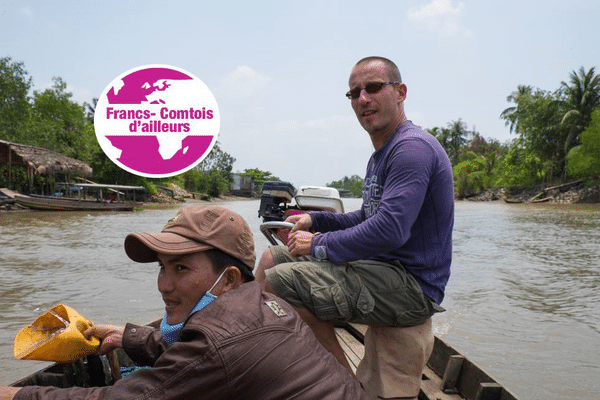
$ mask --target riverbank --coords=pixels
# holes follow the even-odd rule
[[[206,194],[189,192],[175,184],[172,183],[162,187],[146,201],[140,204],[136,209],[164,209],[175,208],[179,206],[183,203],[204,203],[208,204],[218,202],[251,200],[254,198],[241,196],[230,194],[224,194],[214,197]],[[13,200],[7,199],[0,204],[0,212],[22,212],[33,211],[32,209],[16,204]]]
[[[469,196],[464,200],[475,201],[504,201],[508,203],[542,203],[565,204],[583,204],[600,203],[600,186],[587,187],[581,182],[577,181],[564,184],[547,187],[542,186],[528,187],[497,188],[487,189],[473,196]]]
[[[143,209],[164,209],[175,208],[183,204],[188,203],[192,204],[196,203],[201,204],[207,204],[224,202],[235,201],[244,201],[253,200],[254,198],[225,194],[217,197],[213,197],[191,198],[186,198],[178,200],[156,201],[146,202],[145,201],[141,207]]]

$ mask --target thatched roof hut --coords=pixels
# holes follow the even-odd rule
[[[0,140],[0,165],[8,165],[8,186],[11,187],[11,171],[14,166],[26,166],[31,186],[34,174],[49,175],[53,175],[57,173],[68,175],[92,176],[92,168],[84,162],[64,155],[51,150],[39,147],[26,145]]]

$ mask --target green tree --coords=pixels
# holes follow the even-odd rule
[[[493,183],[493,177],[496,173],[500,162],[502,158],[508,151],[508,145],[501,144],[498,140],[492,139],[485,140],[479,133],[474,132],[473,137],[467,146],[463,147],[463,152],[468,156],[465,159],[471,158],[467,155],[471,152],[475,153],[479,157],[480,157],[483,163],[486,175],[491,179],[489,184]]]
[[[511,144],[506,155],[503,158],[499,166],[497,186],[509,186],[534,185],[540,182],[545,178],[547,169],[543,161],[538,155],[531,151],[522,138],[514,140]]]
[[[515,129],[519,136],[520,140],[518,144],[519,150],[522,147],[543,165],[544,171],[541,175],[549,180],[561,176],[564,170],[565,156],[565,141],[568,134],[567,129],[561,123],[564,112],[564,104],[560,99],[561,91],[550,92],[537,89],[529,94],[523,93],[516,98],[517,108],[508,118],[516,118],[518,122]],[[535,176],[539,175],[537,169],[540,163],[535,163],[531,172]]]
[[[461,162],[453,167],[453,173],[455,185],[455,192],[459,198],[464,198],[469,195],[474,194],[491,185],[491,183],[488,178],[489,174],[487,170],[486,161],[484,157],[470,150],[467,155],[467,160]]]
[[[16,62],[12,61],[11,57],[0,58],[0,139],[3,139],[16,142],[20,142],[23,124],[29,116],[31,105],[29,102],[28,93],[32,85],[32,79],[28,77],[23,62]]]
[[[573,71],[570,75],[570,80],[568,85],[564,80],[561,84],[566,99],[564,100],[567,110],[564,114],[561,122],[568,127],[568,135],[564,144],[564,152],[565,154],[574,146],[578,145],[578,138],[581,132],[588,126],[591,121],[591,116],[593,111],[600,106],[600,76],[595,74],[595,68],[591,68],[586,72],[582,66],[578,72]]]
[[[243,173],[239,174],[244,176],[248,176],[252,178],[255,185],[257,191],[261,193],[263,185],[267,181],[276,181],[280,180],[278,177],[274,176],[271,172],[267,171],[263,171],[257,168],[251,169],[245,169]]]
[[[218,141],[211,151],[203,161],[195,167],[183,174],[184,187],[190,191],[205,193],[215,197],[227,192],[229,188],[229,183],[231,179],[231,173],[235,159],[229,154],[221,149]]]
[[[220,143],[217,141],[211,151],[201,163],[197,167],[200,171],[207,172],[211,170],[217,170],[222,173],[226,174],[228,178],[232,170],[234,163],[236,159],[226,152],[220,148]]]
[[[95,111],[97,105],[98,99],[97,97],[96,97],[92,99],[92,103],[91,104],[86,102],[84,102],[83,106],[86,113],[86,117],[88,121],[89,122],[93,124]]]
[[[461,150],[468,142],[468,137],[472,132],[468,130],[467,124],[459,118],[457,121],[453,121],[448,124],[449,136],[449,145],[450,151],[449,156],[452,163],[454,165],[459,162],[459,157]]]
[[[88,128],[83,107],[71,100],[72,94],[66,90],[67,84],[60,78],[54,77],[54,86],[41,92],[35,91],[29,120],[26,123],[22,137],[22,143],[37,145],[51,149],[71,157],[82,159],[89,162],[91,158],[91,147],[96,140],[92,129]]]
[[[510,126],[510,132],[518,133],[518,117],[519,113],[518,107],[519,99],[523,96],[531,96],[533,91],[533,87],[528,85],[519,85],[516,91],[512,92],[507,98],[507,102],[514,102],[515,106],[508,107],[501,113],[500,118],[505,120],[506,126]]]
[[[467,124],[459,118],[457,121],[453,121],[448,123],[446,128],[440,127],[435,127],[428,130],[440,143],[448,155],[453,166],[458,163],[461,151],[468,142],[468,137],[473,133],[468,130]]]
[[[364,184],[364,179],[357,175],[352,175],[351,177],[345,176],[340,180],[331,182],[326,184],[326,186],[331,187],[338,189],[350,191],[354,197],[362,197],[362,191]]]
[[[600,181],[600,109],[596,109],[592,114],[590,123],[586,129],[580,134],[581,145],[574,147],[569,153],[567,157],[567,172],[576,177],[591,182],[596,182]]]
[[[440,127],[436,127],[426,130],[435,137],[445,150],[447,154],[451,154],[450,137],[450,130],[446,128]]]

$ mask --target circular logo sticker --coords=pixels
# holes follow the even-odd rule
[[[107,156],[120,167],[136,175],[153,178],[169,177],[185,172],[200,163],[211,151],[217,139],[220,126],[220,118],[217,103],[209,88],[198,78],[186,71],[176,67],[163,65],[146,65],[128,71],[118,77],[108,85],[98,100],[94,116],[94,123],[97,140]]]

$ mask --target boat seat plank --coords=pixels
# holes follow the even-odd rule
[[[340,344],[354,373],[358,365],[364,355],[364,345],[360,342],[346,330],[342,328],[336,328],[336,335]]]
[[[463,400],[465,399],[456,393],[445,393],[442,389],[442,378],[439,376],[432,370],[428,367],[426,367],[423,373],[421,384],[421,392],[419,396],[419,400]]]
[[[420,400],[456,400],[460,399],[475,400],[518,400],[515,396],[500,385],[479,367],[467,359],[439,338],[435,336],[434,350],[428,362],[422,378]],[[352,346],[344,345],[343,347],[347,357],[351,361],[351,365],[357,365],[364,354],[364,336],[369,326],[358,324],[349,324],[343,328],[348,335],[356,340]],[[343,336],[339,333],[338,337]]]

